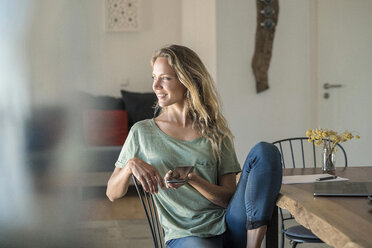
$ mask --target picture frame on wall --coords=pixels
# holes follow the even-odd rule
[[[139,16],[140,0],[105,0],[105,25],[106,31],[111,32],[138,32],[140,29],[140,20]]]

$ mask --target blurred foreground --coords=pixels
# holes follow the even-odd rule
[[[81,195],[78,178],[87,163],[80,154],[81,132],[79,125],[79,103],[75,93],[77,82],[84,80],[85,71],[76,71],[73,63],[80,63],[84,57],[80,48],[84,46],[84,41],[78,39],[85,26],[78,7],[76,13],[64,13],[64,4],[68,1],[16,0],[0,0],[0,19],[0,102],[0,247],[80,247],[81,239],[78,227],[79,221],[85,217],[81,207]],[[65,53],[75,53],[76,61],[64,60]],[[49,60],[48,53],[61,58],[61,61]]]

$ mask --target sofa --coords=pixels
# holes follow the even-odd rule
[[[74,139],[77,149],[73,154],[72,163],[66,166],[75,166],[74,170],[78,175],[77,184],[82,195],[85,187],[101,187],[100,194],[104,190],[108,179],[111,174],[122,147],[133,124],[141,120],[154,117],[154,111],[153,107],[156,101],[156,95],[152,93],[140,93],[121,90],[122,97],[95,95],[84,92],[78,92],[76,108],[72,110],[62,106],[43,106],[33,108],[25,126],[26,147],[27,155],[26,162],[31,173],[38,178],[42,175],[49,175],[53,172],[60,170],[59,166],[64,166],[59,163],[59,155],[71,153],[71,146],[65,143],[71,123],[70,119],[72,111],[76,118],[73,126],[75,135]],[[47,188],[45,185],[40,187]]]
[[[137,122],[146,119],[154,117],[154,106],[157,99],[155,93],[140,93],[121,90],[122,97],[104,96],[95,96],[87,93],[81,92],[82,112],[82,116],[83,152],[85,157],[88,158],[89,163],[86,167],[86,176],[83,181],[86,186],[101,186],[106,185],[109,176],[114,169],[114,165],[119,155],[131,127]]]

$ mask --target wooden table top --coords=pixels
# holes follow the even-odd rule
[[[329,245],[336,247],[348,248],[353,247],[372,247],[372,206],[368,204],[368,197],[313,197],[313,183],[309,184],[288,184],[282,186],[277,204],[280,208],[287,209],[295,218],[298,223],[312,230],[312,232]],[[358,167],[336,168],[336,175],[350,179],[350,181],[359,181],[361,182],[372,181],[372,166],[370,167]],[[295,169],[283,169],[283,176],[295,175],[316,174],[322,173],[320,168],[297,168]]]

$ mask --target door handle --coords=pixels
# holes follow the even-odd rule
[[[340,84],[336,84],[324,83],[323,86],[324,89],[337,88],[339,88],[343,86]]]

